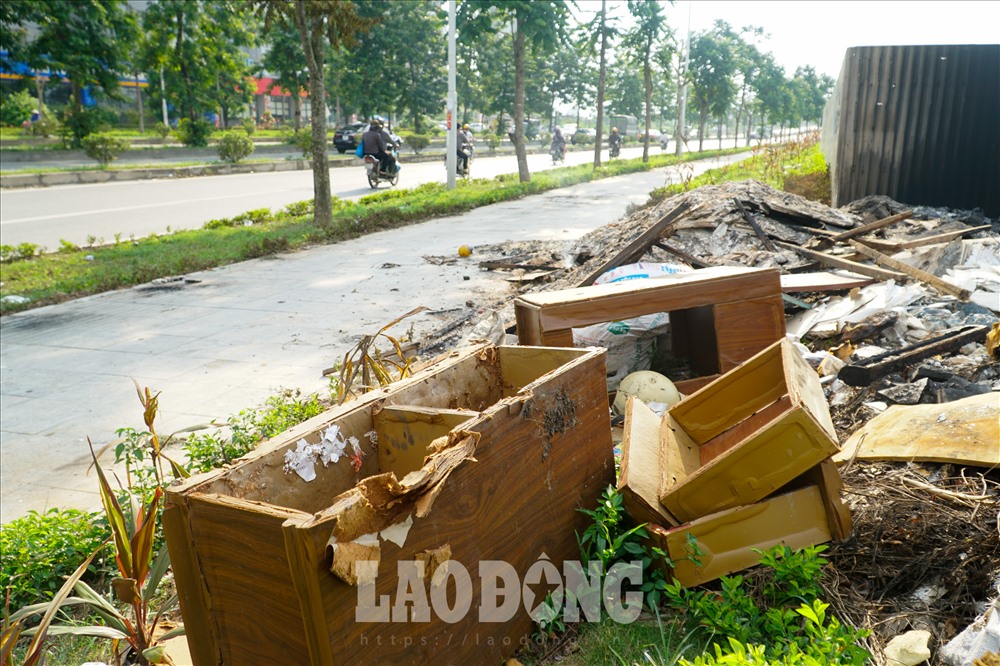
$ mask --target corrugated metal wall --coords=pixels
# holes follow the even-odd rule
[[[908,204],[982,209],[988,216],[1000,216],[1000,44],[996,45],[941,45],[857,47],[848,49],[838,83],[840,97],[830,100],[839,106],[826,116],[834,118],[832,131],[836,134],[836,154],[827,156],[832,168],[833,202],[838,206],[871,194],[883,194]]]

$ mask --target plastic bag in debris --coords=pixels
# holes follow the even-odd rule
[[[487,342],[495,345],[516,344],[516,342],[510,342],[504,327],[504,322],[499,311],[493,310],[475,325],[465,339],[465,344],[473,344]]]
[[[976,659],[987,654],[1000,651],[1000,614],[996,600],[994,600],[993,607],[989,609],[974,622],[948,643],[940,649],[938,656],[942,663],[952,666],[971,666]]]
[[[574,345],[578,347],[602,347],[607,349],[606,362],[608,392],[616,390],[622,379],[632,372],[649,369],[656,347],[656,338],[669,330],[669,315],[665,313],[655,313],[621,321],[607,322],[572,330]],[[595,280],[595,285],[662,277],[690,270],[686,267],[672,264],[636,263],[619,267],[605,273]]]

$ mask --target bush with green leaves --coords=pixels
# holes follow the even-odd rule
[[[2,97],[2,101],[0,101],[0,125],[17,127],[30,119],[32,110],[38,108],[37,101],[27,90],[21,90]]]
[[[161,123],[156,123],[153,127],[153,132],[157,134],[161,139],[164,143],[170,135],[172,130],[169,126]]]
[[[0,527],[0,588],[10,594],[10,608],[15,609],[28,604],[49,600],[62,585],[64,578],[72,573],[80,563],[99,547],[109,534],[106,523],[96,515],[74,509],[51,509],[43,513],[33,511]],[[91,564],[85,577],[91,581],[98,581],[111,571],[107,556],[112,552],[108,549],[102,552]]]
[[[78,149],[82,147],[82,141],[84,137],[111,129],[115,120],[115,115],[108,111],[95,107],[79,107],[69,106],[64,113],[60,133],[65,144],[72,148]]]
[[[46,138],[58,136],[62,130],[60,123],[53,115],[49,114],[40,118],[31,124],[30,130],[31,136],[38,136]]]
[[[229,463],[252,450],[263,440],[273,437],[291,427],[321,413],[326,407],[317,394],[303,396],[299,390],[286,390],[269,398],[262,409],[244,410],[228,419],[229,436],[220,430],[190,436],[184,446],[188,461],[188,468],[193,472],[205,472]]]
[[[310,157],[312,150],[312,136],[311,129],[307,127],[304,127],[294,132],[292,136],[293,145],[302,153],[303,157]]]
[[[246,135],[249,137],[253,136],[256,130],[256,123],[251,119],[244,119],[241,124],[241,126]]]
[[[416,154],[420,154],[426,147],[430,145],[430,136],[425,134],[405,133],[401,135],[405,145],[407,145],[413,149]]]
[[[189,147],[204,147],[208,145],[208,141],[213,131],[212,123],[204,119],[200,118],[194,119],[185,118],[180,120],[176,132],[181,143]]]
[[[123,152],[128,150],[130,144],[127,140],[105,132],[97,132],[84,137],[81,142],[82,148],[87,156],[97,161],[103,170]]]
[[[869,633],[842,624],[834,617],[825,615],[828,605],[821,600],[820,575],[827,561],[819,555],[827,546],[812,546],[795,551],[782,544],[765,551],[755,551],[761,554],[761,564],[772,571],[770,578],[756,595],[746,588],[743,576],[722,576],[719,591],[686,589],[676,580],[664,589],[668,605],[681,611],[691,634],[712,641],[716,655],[685,663],[689,666],[705,666],[717,664],[838,664],[858,666],[866,663],[872,656],[857,643]]]
[[[218,152],[220,159],[234,164],[254,153],[255,148],[254,143],[246,133],[242,131],[228,131],[223,134],[218,145]]]

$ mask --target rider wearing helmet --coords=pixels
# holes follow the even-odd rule
[[[394,170],[395,158],[387,151],[392,145],[391,137],[387,139],[388,133],[383,129],[381,117],[376,115],[372,117],[369,129],[362,135],[363,151],[364,155],[370,155],[378,159],[380,163],[379,170],[390,174]]]
[[[616,155],[620,149],[622,140],[617,127],[612,127],[608,140],[612,155]]]
[[[550,152],[553,154],[554,160],[557,153],[561,160],[565,154],[566,140],[560,127],[555,127],[551,141]]]

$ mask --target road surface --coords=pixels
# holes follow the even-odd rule
[[[77,245],[124,240],[186,229],[200,228],[208,220],[233,216],[259,207],[277,210],[291,203],[313,199],[312,171],[291,171],[285,172],[134,181],[0,191],[0,243],[15,246],[28,241],[54,252],[63,239]],[[371,192],[359,161],[357,167],[331,168],[331,185],[334,196],[346,199],[357,199]],[[406,164],[405,160],[398,187],[407,188],[428,182],[444,182],[445,172],[442,161]],[[472,166],[472,177],[487,178],[517,171],[515,158],[509,155],[498,157],[476,156]],[[553,167],[548,154],[528,155],[530,171],[536,172]],[[566,165],[591,163],[593,152],[567,152]],[[641,157],[641,146],[622,150],[622,158]],[[653,155],[661,152],[659,146],[650,149]]]

